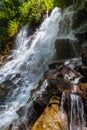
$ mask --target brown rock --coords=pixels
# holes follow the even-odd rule
[[[65,59],[70,58],[75,56],[74,49],[72,45],[70,40],[68,39],[57,39],[55,43],[55,47],[57,55],[57,58],[60,59]]]
[[[80,77],[80,75],[70,68],[65,66],[64,66],[60,69],[59,74],[61,73],[63,76],[67,74],[70,80],[71,78],[71,80],[79,77]]]
[[[46,108],[42,114],[36,122],[33,127],[32,130],[68,130],[68,125],[67,121],[68,123],[66,113],[62,113],[62,112],[58,104],[59,104],[59,101],[56,99],[51,99],[49,103],[50,104],[52,105],[46,107]]]
[[[71,90],[71,86],[70,82],[62,78],[59,78],[55,79],[48,79],[48,85],[49,83],[48,91],[53,95],[60,94],[60,92],[62,92],[66,90]]]

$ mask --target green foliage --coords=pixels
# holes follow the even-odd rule
[[[28,0],[24,2],[23,2],[21,6],[19,7],[19,11],[21,15],[20,14],[21,17],[20,18],[22,23],[26,23],[29,22],[29,24],[32,24],[30,25],[38,23],[39,21],[42,17],[44,13],[48,10],[52,10],[53,8],[58,6],[59,7],[63,7],[64,5],[64,0]]]
[[[44,15],[47,10],[52,10],[55,6],[62,7],[64,6],[64,0],[0,0],[0,48],[1,50],[4,45],[5,47],[5,43],[7,43],[10,39],[16,35],[19,30],[19,28],[25,24],[29,23],[30,26],[35,26],[39,23],[40,23],[41,20],[43,20],[43,13]]]
[[[48,9],[46,10],[51,10],[52,9],[54,5],[53,6],[54,0],[44,0],[46,8]]]
[[[51,10],[55,7],[63,7],[64,5],[64,0],[43,0],[45,1],[45,5],[47,8],[47,10]]]
[[[20,25],[19,21],[13,20],[14,21],[10,21],[8,27],[8,33],[10,37],[12,37],[16,35],[19,29]]]
[[[8,19],[12,19],[13,18],[17,15],[19,14],[18,8],[20,4],[18,1],[19,0],[0,0],[0,1],[2,4],[2,10],[4,14],[4,16],[5,14],[7,18],[8,16]]]
[[[5,47],[5,43],[11,39],[11,37],[14,37],[17,33],[19,30],[20,26],[25,25],[23,24],[29,23],[31,25],[37,24],[42,16],[46,10],[44,0],[0,0],[0,48],[1,50],[4,45]]]
[[[6,45],[5,45],[11,38],[13,34],[14,34],[18,31],[17,30],[18,25],[17,27],[19,21],[19,19],[16,26],[16,23],[14,26],[14,22],[12,23],[11,21],[14,21],[14,19],[18,19],[19,18],[20,14],[19,13],[19,6],[22,4],[18,2],[20,1],[18,0],[0,0],[0,49],[1,51],[3,47],[8,46]],[[11,32],[10,34],[8,30],[11,30]],[[13,29],[11,28],[13,27]],[[12,25],[13,23],[13,26]]]
[[[39,21],[43,14],[43,12],[45,12],[46,11],[45,4],[42,0],[30,0],[26,2],[23,2],[22,6],[19,7],[22,21],[25,23],[28,22],[31,24],[35,24]]]

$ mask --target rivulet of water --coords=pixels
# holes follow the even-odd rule
[[[84,112],[84,108],[83,103],[81,97],[73,94],[70,95],[71,103],[71,110],[70,115],[71,113],[70,118],[70,130],[85,130],[85,119],[84,115],[85,117]]]
[[[38,82],[41,78],[42,77],[44,72],[47,68],[48,64],[52,61],[55,55],[55,44],[54,44],[58,34],[59,28],[59,24],[61,16],[61,14],[60,9],[56,7],[52,12],[50,16],[45,19],[42,23],[40,27],[34,34],[34,35],[29,37],[27,34],[27,28],[26,26],[22,28],[17,36],[16,40],[16,44],[15,48],[12,52],[11,59],[13,59],[9,61],[1,68],[0,73],[0,82],[7,80],[11,80],[12,82],[16,84],[17,88],[13,91],[12,95],[5,101],[6,108],[2,114],[0,116],[0,130],[4,130],[12,121],[18,119],[18,115],[16,114],[16,110],[17,110],[22,106],[26,104],[28,100],[30,95],[29,94],[32,89],[36,87]]]
[[[85,118],[84,107],[82,99],[80,96],[74,94],[70,94],[64,93],[62,95],[61,106],[63,111],[66,103],[67,110],[68,120],[69,126],[69,130],[85,130],[85,125],[86,121]]]

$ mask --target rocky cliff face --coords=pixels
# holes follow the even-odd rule
[[[74,7],[75,6],[71,7],[70,7],[65,10],[64,11],[60,24],[60,31],[58,35],[58,37],[55,43],[55,46],[57,54],[58,59],[67,59],[75,57],[81,56],[81,53],[85,51],[87,51],[87,5],[86,7],[87,1],[84,1],[83,7],[81,2],[79,5],[79,8],[78,6]]]

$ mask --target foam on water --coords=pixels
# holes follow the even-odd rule
[[[27,28],[26,26],[21,29],[17,37],[16,41],[16,45],[15,50],[14,49],[11,56],[12,58],[13,59],[9,61],[1,68],[0,73],[0,82],[1,82],[8,79],[14,82],[17,86],[17,87],[13,92],[11,96],[12,97],[9,97],[5,103],[6,107],[7,106],[5,110],[0,116],[0,130],[4,130],[4,126],[6,129],[6,125],[10,124],[12,121],[18,119],[18,116],[15,111],[19,109],[18,108],[26,104],[29,97],[29,94],[32,89],[36,86],[38,82],[41,78],[43,76],[43,72],[46,70],[48,65],[52,60],[55,55],[55,44],[54,44],[58,34],[59,28],[59,23],[61,15],[60,9],[59,8],[55,8],[52,12],[49,18],[48,16],[42,23],[39,29],[35,32],[33,36],[28,37],[27,34]],[[19,75],[19,77],[16,76]]]

